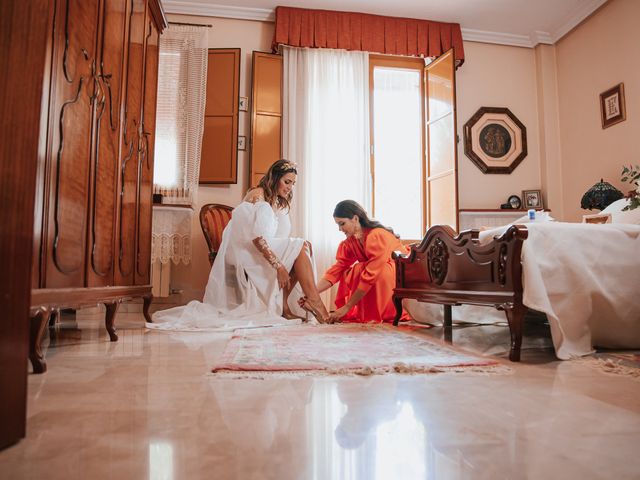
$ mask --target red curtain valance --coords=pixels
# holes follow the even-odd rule
[[[275,30],[272,48],[275,53],[280,44],[298,47],[329,48],[364,51],[409,56],[437,57],[453,47],[457,65],[464,63],[464,51],[460,25],[456,23],[446,23],[424,20],[390,17],[360,13],[305,9],[279,6],[276,9]]]

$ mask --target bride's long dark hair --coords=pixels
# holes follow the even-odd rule
[[[347,218],[351,219],[354,215],[358,216],[361,227],[366,228],[381,228],[388,231],[398,238],[400,237],[395,233],[391,227],[384,226],[379,222],[368,217],[368,215],[362,206],[353,200],[343,200],[337,204],[332,215],[337,218]]]

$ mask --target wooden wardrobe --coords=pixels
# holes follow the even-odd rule
[[[144,297],[146,317],[151,299],[150,273],[153,161],[156,107],[159,34],[167,26],[160,0],[51,0],[49,15],[50,34],[47,47],[39,143],[32,274],[30,358],[35,372],[45,372],[46,366],[40,348],[41,337],[52,313],[60,309],[105,303],[106,309],[106,327],[113,342],[117,340],[114,321],[119,302],[127,298]]]

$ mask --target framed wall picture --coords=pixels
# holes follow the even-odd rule
[[[624,84],[621,83],[600,94],[600,103],[602,127],[604,129],[609,127],[626,119],[625,101],[624,94]]]
[[[238,136],[237,149],[240,151],[245,151],[246,149],[246,136]]]
[[[481,107],[467,122],[464,126],[464,147],[465,155],[485,174],[510,174],[522,161],[527,155],[527,149],[526,128],[508,108],[496,107]]]
[[[523,206],[524,209],[543,209],[543,202],[541,192],[541,190],[523,190],[522,194]]]

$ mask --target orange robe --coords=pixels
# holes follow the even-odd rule
[[[409,249],[395,236],[383,228],[364,228],[362,242],[352,236],[341,242],[336,253],[336,263],[325,272],[323,278],[334,284],[339,283],[335,303],[337,308],[344,306],[352,294],[358,289],[366,292],[363,298],[344,316],[343,320],[358,322],[391,322],[395,316],[395,309],[392,299],[396,271],[395,264],[391,257],[392,252],[397,250],[407,254]],[[404,313],[403,318],[410,318]]]

